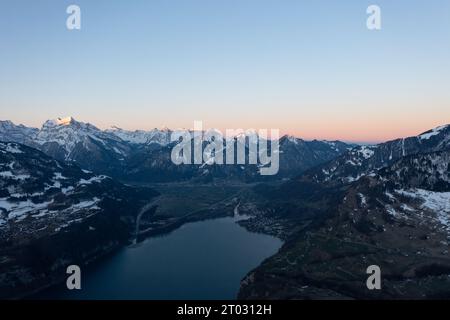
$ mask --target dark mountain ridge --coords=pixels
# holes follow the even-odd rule
[[[397,160],[403,157],[420,153],[428,153],[437,151],[450,149],[450,125],[445,125],[425,132],[417,136],[394,140],[371,146],[362,146],[356,147],[346,152],[325,164],[314,168],[303,174],[300,178],[306,180],[314,181],[318,183],[337,184],[351,183],[365,175],[392,164]]]

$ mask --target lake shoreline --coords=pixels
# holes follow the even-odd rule
[[[92,297],[87,291],[78,298],[76,293],[65,292],[60,283],[48,291],[60,288],[61,296],[56,297],[50,293],[49,296],[35,294],[39,300],[91,299],[132,299],[136,299],[164,300],[172,296],[167,293],[171,291],[164,287],[169,287],[179,293],[192,291],[192,295],[177,296],[177,298],[195,299],[200,298],[209,300],[222,299],[236,300],[240,287],[240,282],[245,276],[266,259],[276,253],[282,245],[282,241],[271,236],[260,235],[252,233],[239,225],[239,217],[228,216],[220,218],[213,218],[184,224],[179,228],[163,235],[149,237],[135,246],[123,246],[106,257],[96,260],[93,270],[86,274],[85,290],[92,290]],[[115,294],[111,294],[107,289],[112,290],[111,284],[105,280],[109,275],[113,275],[118,287]],[[154,267],[160,259],[168,259],[174,262],[166,266],[163,261],[160,266]],[[140,281],[151,283],[139,289],[132,286],[133,281],[140,287]],[[180,266],[181,270],[173,269],[176,261],[181,260],[185,261]],[[163,285],[154,278],[157,274],[168,282]],[[149,287],[156,292],[151,292],[147,298],[145,292]],[[118,262],[122,266],[119,273],[115,268]],[[119,290],[121,285],[128,286],[126,290]],[[136,274],[142,275],[139,281],[135,280]],[[212,279],[207,286],[203,279]],[[258,243],[262,244],[260,249],[256,249]],[[146,265],[148,258],[152,262]],[[173,282],[173,276],[179,283]],[[200,289],[196,289],[195,282]],[[99,280],[102,285],[95,282]]]

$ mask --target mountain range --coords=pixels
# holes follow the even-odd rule
[[[244,181],[253,181],[261,179],[258,167],[254,165],[233,166],[207,165],[177,166],[170,161],[171,151],[176,142],[171,142],[170,136],[173,131],[167,128],[161,129],[129,131],[115,127],[107,130],[101,130],[91,124],[77,121],[71,117],[45,121],[40,129],[16,125],[9,121],[0,121],[0,141],[21,143],[37,149],[54,158],[61,161],[72,161],[84,169],[111,176],[118,179],[145,182],[175,181],[197,179],[201,181],[210,181],[215,178],[231,178]],[[329,161],[354,146],[338,141],[307,141],[290,136],[285,136],[280,139],[280,170],[276,178],[289,178],[317,165]],[[232,139],[224,142],[225,145],[237,142]]]
[[[361,146],[354,148],[329,162],[325,165],[316,167],[306,174],[304,178],[315,182],[334,183],[343,183],[356,181],[363,176],[382,168],[390,165],[403,157],[420,153],[427,153],[449,149],[450,147],[450,125],[445,126],[441,126],[423,133],[419,135],[402,139],[398,139],[370,146]]]

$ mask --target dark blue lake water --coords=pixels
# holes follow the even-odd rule
[[[276,253],[282,244],[281,240],[271,236],[252,233],[237,224],[235,218],[229,217],[187,224],[167,235],[149,239],[137,245],[124,248],[94,266],[82,271],[82,290],[70,291],[63,286],[49,290],[39,295],[40,298],[63,299],[235,299],[238,292],[241,279],[251,270],[259,265],[263,260]]]

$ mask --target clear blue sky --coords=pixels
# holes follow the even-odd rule
[[[304,1],[270,0],[45,0],[0,0],[0,118],[38,127],[45,119],[68,115],[104,127],[116,125],[129,129],[147,129],[164,125],[172,127],[191,127],[194,120],[204,120],[205,126],[224,128],[279,128],[284,132],[311,138],[358,140],[382,140],[415,133],[450,121],[450,0],[413,1],[317,0]],[[366,27],[366,7],[375,3],[382,8],[382,31],[368,31]],[[69,4],[80,5],[82,13],[82,30],[69,32],[65,26],[67,15],[65,11]]]

